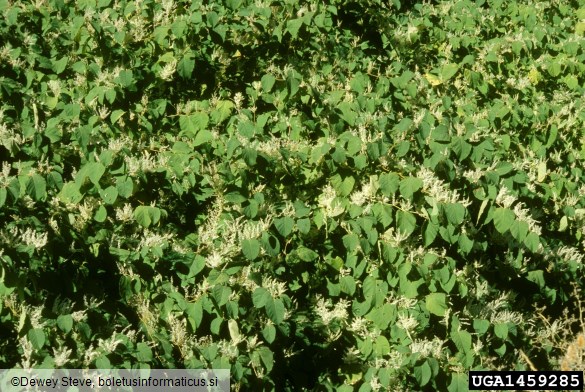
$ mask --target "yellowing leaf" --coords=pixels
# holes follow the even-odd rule
[[[433,86],[437,86],[443,83],[439,77],[430,73],[426,73],[425,75],[425,79]]]

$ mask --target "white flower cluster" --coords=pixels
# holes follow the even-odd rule
[[[342,299],[335,304],[331,310],[331,300],[324,300],[320,295],[317,299],[317,303],[314,310],[316,314],[320,317],[324,325],[329,325],[333,320],[338,319],[343,320],[347,319],[348,315],[347,309],[350,305],[350,302],[348,300]]]
[[[535,233],[539,235],[541,234],[541,228],[538,221],[532,218],[528,209],[524,208],[523,203],[517,201],[517,197],[511,193],[505,186],[502,186],[496,198],[496,204],[497,204],[505,208],[510,208],[513,204],[517,202],[514,206],[513,210],[518,220],[527,223],[530,231]]]
[[[7,244],[22,243],[26,244],[28,246],[33,246],[36,250],[43,248],[47,244],[48,240],[48,232],[40,233],[30,228],[23,231],[17,227],[12,227],[11,229],[5,230],[0,231],[0,240]]]
[[[437,337],[434,337],[433,340],[421,339],[423,340],[416,340],[411,343],[410,348],[412,353],[420,353],[421,357],[425,358],[431,355],[436,358],[440,358],[442,353],[442,347],[445,342]]]
[[[360,206],[364,205],[365,203],[373,200],[379,187],[378,180],[377,176],[371,176],[369,182],[363,185],[360,191],[354,191],[350,197],[350,201],[354,204]]]
[[[138,248],[164,247],[168,246],[169,242],[175,235],[171,233],[163,233],[161,234],[153,232],[147,229],[145,229],[141,240]]]
[[[116,220],[125,223],[133,221],[133,209],[130,203],[125,203],[123,207],[122,208],[118,207],[116,209]]]
[[[287,290],[285,282],[281,282],[275,279],[264,276],[262,280],[262,287],[266,288],[270,293],[272,298],[280,298],[285,294]]]
[[[448,187],[443,181],[436,177],[432,171],[423,166],[417,173],[417,177],[423,181],[423,191],[437,201],[443,203],[458,203],[462,204],[466,207],[472,204],[468,198],[461,200],[458,192],[450,189]]]
[[[345,211],[340,201],[336,197],[336,193],[332,186],[328,184],[324,188],[319,198],[319,205],[323,210],[326,217],[335,217],[339,215]]]
[[[397,326],[402,329],[405,330],[410,339],[412,340],[411,333],[415,330],[419,323],[417,319],[412,316],[413,315],[402,313],[402,312],[398,314],[398,319],[396,323]]]
[[[555,250],[556,255],[562,259],[566,262],[571,261],[575,261],[582,264],[585,256],[583,254],[580,250],[574,247],[568,246],[563,246]]]
[[[171,61],[166,63],[161,69],[159,73],[160,78],[166,81],[168,81],[172,80],[172,78],[176,70],[177,66],[177,61],[178,60],[174,59]]]

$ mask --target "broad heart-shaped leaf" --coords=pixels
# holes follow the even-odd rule
[[[498,323],[494,325],[494,332],[496,336],[503,340],[506,340],[508,336],[509,329],[507,323]]]
[[[273,299],[270,297],[267,301],[265,305],[266,312],[269,318],[277,325],[281,323],[284,319],[285,312],[285,308],[283,303],[281,299]]]
[[[63,332],[68,333],[72,328],[73,324],[73,320],[72,315],[68,314],[66,315],[62,315],[58,316],[57,321],[57,325]]]
[[[466,209],[462,204],[458,203],[448,203],[443,206],[443,208],[446,216],[449,222],[454,225],[460,225],[464,221]]]
[[[415,177],[405,177],[400,183],[400,192],[402,196],[406,199],[411,199],[411,198],[415,192],[422,188],[424,182],[420,179]]]
[[[452,379],[450,384],[448,387],[448,392],[469,392],[468,378],[467,374],[461,373],[453,373],[452,375]]]
[[[158,208],[150,206],[137,206],[133,214],[136,221],[142,226],[146,228],[152,224],[156,224],[160,219],[161,212]]]
[[[273,324],[266,324],[266,325],[262,331],[262,334],[265,339],[268,343],[272,343],[275,339],[276,335],[276,329]]]
[[[46,339],[46,337],[44,331],[40,328],[36,328],[29,330],[27,334],[28,339],[31,343],[34,349],[39,350],[44,346]]]
[[[472,340],[471,334],[464,330],[459,329],[451,331],[451,339],[455,344],[458,350],[462,353],[467,353],[471,350]]]
[[[79,187],[75,182],[69,182],[64,185],[62,189],[58,195],[58,198],[63,202],[69,204],[76,204],[80,202],[83,196],[80,192]]]
[[[373,346],[373,350],[375,355],[379,357],[381,357],[385,356],[389,354],[391,349],[390,346],[389,342],[385,336],[381,335],[379,335],[376,339]]]
[[[298,18],[296,19],[292,19],[286,22],[286,29],[285,31],[289,32],[293,38],[297,38],[298,32],[303,23],[303,18]]]
[[[75,178],[75,182],[79,187],[83,186],[88,177],[92,183],[99,186],[99,181],[105,171],[105,166],[98,162],[89,162],[82,167],[77,174]]]
[[[246,239],[242,241],[242,250],[245,257],[250,260],[253,260],[257,258],[260,252],[260,242],[256,239]]]
[[[527,223],[523,221],[515,220],[510,227],[510,232],[515,239],[521,242],[525,239],[529,231],[529,227]]]
[[[187,136],[191,137],[195,137],[198,131],[205,129],[208,126],[209,118],[207,114],[203,112],[198,112],[193,114],[180,116],[179,120],[179,124],[182,132],[184,132]]]
[[[213,140],[213,135],[209,130],[203,129],[198,132],[194,139],[193,144],[194,146],[198,146],[206,143],[212,140]]]
[[[136,357],[139,361],[143,362],[147,362],[151,360],[152,360],[153,356],[152,350],[148,344],[144,342],[141,342],[137,344],[136,349]]]
[[[284,237],[287,237],[292,231],[294,226],[294,222],[293,218],[289,217],[284,217],[280,218],[276,218],[274,221],[275,226],[280,234]]]
[[[429,312],[438,316],[443,317],[448,307],[446,303],[446,294],[442,293],[431,293],[426,296],[426,307]]]
[[[432,373],[431,368],[427,361],[426,360],[423,364],[414,368],[414,374],[416,379],[420,386],[423,386],[427,384],[430,380]]]
[[[99,194],[103,201],[107,204],[113,204],[116,200],[118,196],[118,192],[117,188],[113,186],[109,186],[109,187],[103,190],[100,189]]]
[[[211,113],[211,119],[214,124],[218,124],[222,122],[230,116],[234,107],[234,103],[230,101],[226,100],[221,100],[217,102],[215,109]]]
[[[252,294],[252,300],[255,308],[261,308],[265,306],[267,302],[271,299],[271,296],[267,289],[266,289],[262,287],[257,287]]]
[[[30,179],[28,183],[26,188],[27,194],[35,200],[40,200],[46,196],[46,180],[42,176],[38,174],[34,174]]]
[[[400,232],[404,234],[409,235],[415,230],[416,226],[416,217],[411,213],[407,211],[398,210],[396,214],[397,228]]]
[[[494,212],[493,217],[494,225],[497,231],[502,234],[506,232],[511,226],[515,219],[515,215],[513,211],[507,208],[497,207]]]
[[[449,63],[442,66],[440,72],[440,77],[442,81],[443,82],[444,82],[452,78],[457,72],[459,68],[460,67],[456,64],[452,63]]]
[[[193,53],[190,51],[185,54],[183,58],[181,59],[177,65],[177,71],[180,77],[184,79],[188,79],[191,77],[195,64],[195,58]]]
[[[262,88],[264,92],[270,92],[275,83],[276,80],[274,76],[270,74],[266,74],[261,78],[261,82]]]
[[[102,205],[100,205],[94,215],[94,220],[101,223],[105,221],[107,217],[107,212],[106,208]]]
[[[226,304],[227,303],[232,292],[231,288],[221,285],[217,285],[212,288],[212,293],[213,297],[216,301],[218,306],[222,306]]]
[[[310,249],[305,247],[301,246],[296,251],[297,256],[303,261],[309,262],[314,260],[318,257],[318,253],[317,253]]]

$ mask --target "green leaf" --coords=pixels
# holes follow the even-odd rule
[[[27,194],[35,200],[41,200],[47,195],[46,190],[46,180],[40,175],[35,173],[29,180],[26,189]]]
[[[232,110],[234,107],[234,102],[227,100],[221,100],[217,102],[215,109],[211,112],[211,119],[214,124],[219,124],[231,116]]]
[[[153,356],[152,350],[148,344],[144,342],[141,342],[136,345],[136,358],[141,362],[148,362],[152,360]]]
[[[457,348],[461,353],[467,353],[471,351],[472,339],[471,334],[464,330],[458,329],[460,330],[455,330],[451,332],[451,337]]]
[[[194,54],[190,51],[188,51],[181,60],[177,63],[177,71],[180,77],[184,79],[190,79],[195,65],[195,58]]]
[[[242,250],[245,257],[250,260],[253,260],[257,258],[260,252],[260,242],[256,239],[246,239],[242,241]]]
[[[151,225],[159,223],[161,213],[159,209],[155,207],[149,206],[139,206],[135,208],[133,215],[135,220],[142,226],[147,228]]]
[[[374,355],[378,357],[382,357],[388,355],[391,351],[389,342],[385,336],[381,335],[378,335],[374,343],[373,348]]]
[[[275,226],[277,230],[283,237],[287,237],[292,231],[294,227],[294,222],[293,218],[289,217],[284,217],[280,218],[276,218],[274,221]]]
[[[452,375],[452,379],[450,384],[448,387],[448,392],[468,392],[469,390],[468,381],[468,377],[466,374],[462,373],[453,373]]]
[[[355,293],[357,285],[356,284],[355,279],[351,276],[343,276],[339,279],[340,285],[340,290],[345,293],[352,295]]]
[[[490,321],[483,319],[475,319],[473,322],[473,326],[475,330],[478,334],[482,335],[486,333],[490,325]]]
[[[206,143],[212,140],[213,140],[213,134],[208,130],[202,130],[197,133],[197,134],[194,139],[193,144],[194,146],[198,146]]]
[[[197,132],[203,130],[208,126],[209,118],[207,114],[203,112],[198,112],[193,114],[180,116],[179,121],[181,131],[185,133],[188,137],[196,137]]]
[[[252,300],[255,308],[263,308],[266,304],[271,298],[271,296],[267,289],[266,289],[262,287],[257,287],[252,294]]]
[[[286,30],[284,30],[288,32],[291,34],[292,38],[297,38],[299,30],[303,23],[303,18],[296,18],[298,19],[294,19],[287,21],[286,26]]]
[[[274,76],[270,74],[265,74],[261,79],[262,90],[265,92],[270,92],[275,83],[276,80]]]
[[[508,333],[508,325],[505,323],[498,323],[494,325],[494,332],[496,336],[503,340],[507,339]]]
[[[431,293],[426,296],[426,307],[429,312],[438,316],[443,317],[445,313],[448,308],[446,301],[446,294],[442,293]]]
[[[29,330],[27,334],[28,339],[31,343],[34,349],[38,350],[42,349],[45,343],[46,339],[46,337],[44,331],[40,328],[35,328],[30,330]]]
[[[125,112],[122,110],[118,109],[116,110],[115,110],[111,113],[110,118],[111,123],[114,124],[123,116]]]
[[[228,302],[229,298],[232,293],[232,290],[228,287],[221,285],[214,285],[211,291],[213,297],[217,303],[218,306],[222,306],[226,304]]]
[[[262,329],[262,334],[265,340],[269,343],[273,343],[275,339],[276,335],[276,329],[274,325],[272,324],[268,324]]]
[[[456,225],[460,225],[464,221],[466,210],[462,204],[458,203],[448,203],[443,206],[447,219],[451,224]]]
[[[6,188],[2,187],[1,189],[0,187],[0,207],[1,209],[4,205],[6,201],[7,196],[7,192]]]
[[[424,246],[427,247],[431,245],[434,241],[439,231],[439,225],[429,221],[425,225],[425,227],[423,233]]]
[[[116,180],[116,188],[120,197],[128,198],[133,194],[134,190],[134,184],[131,178],[126,176],[122,177],[117,177]]]
[[[515,220],[510,227],[510,232],[513,237],[517,240],[521,242],[525,239],[529,231],[529,227],[527,223],[523,221]]]
[[[507,208],[497,207],[494,212],[493,215],[494,226],[499,233],[504,234],[511,226],[515,219],[515,215],[513,211]]]
[[[413,233],[416,227],[416,218],[411,212],[399,210],[396,214],[397,228],[401,232],[406,235]]]
[[[66,315],[62,315],[58,316],[57,321],[57,325],[63,332],[67,333],[71,331],[73,324],[73,320],[72,315],[68,314]]]
[[[275,299],[269,298],[266,303],[265,307],[268,317],[277,325],[281,323],[284,319],[285,312],[285,308],[283,303],[281,299]]]
[[[132,70],[121,70],[118,75],[118,77],[114,80],[119,84],[124,87],[128,87],[134,84],[135,83]]]
[[[107,204],[113,204],[116,200],[118,196],[118,192],[117,188],[113,186],[110,186],[104,190],[100,189],[99,194],[103,201]]]
[[[442,66],[440,72],[441,81],[444,82],[452,78],[457,72],[459,68],[460,67],[456,64],[452,63],[449,63]]]
[[[76,183],[72,182],[67,182],[63,187],[58,196],[58,197],[63,203],[70,204],[76,204],[80,202],[83,196],[80,192],[79,187]]]
[[[315,260],[318,256],[318,253],[317,253],[310,249],[305,247],[299,247],[296,251],[297,256],[303,261],[308,262]]]
[[[550,75],[550,76],[555,77],[559,76],[562,70],[561,63],[557,60],[553,60],[555,61],[550,62],[547,67],[547,70]]]
[[[537,251],[540,245],[540,240],[539,235],[533,232],[529,232],[524,241],[525,246],[530,250],[530,251],[535,252]]]
[[[546,282],[544,278],[544,272],[541,270],[537,270],[533,271],[529,271],[528,274],[527,279],[532,282],[538,284],[539,288],[544,289],[542,288],[546,287]]]
[[[424,182],[420,179],[415,177],[405,177],[400,183],[400,192],[402,196],[406,199],[410,200],[415,192],[422,188]]]
[[[58,75],[62,73],[65,69],[67,65],[68,58],[66,55],[59,60],[53,60],[53,71]]]
[[[431,369],[427,361],[425,361],[422,365],[414,367],[414,374],[417,381],[420,386],[423,386],[427,384],[430,380],[432,373]]]
[[[105,221],[107,217],[107,212],[106,208],[102,205],[100,205],[97,210],[94,216],[94,220],[100,223]]]
[[[104,173],[105,171],[105,166],[98,162],[89,162],[80,169],[75,178],[76,184],[80,187],[84,185],[88,177],[91,182],[95,185],[99,187],[99,181]]]
[[[380,189],[384,195],[388,197],[392,197],[398,189],[400,184],[400,180],[399,176],[395,173],[382,173],[379,178]]]

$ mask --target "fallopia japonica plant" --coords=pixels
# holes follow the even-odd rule
[[[318,2],[225,0],[216,2],[91,0],[29,2],[0,0],[0,303],[0,363],[5,367],[89,368],[229,368],[234,390],[466,390],[468,370],[545,370],[574,368],[582,351],[582,289],[585,212],[583,108],[585,8],[583,1],[334,1]]]

